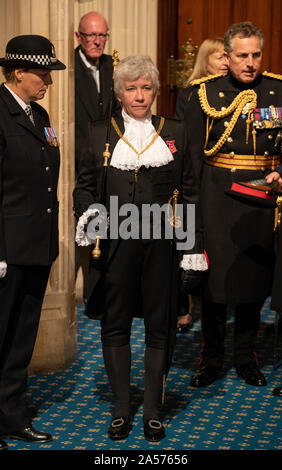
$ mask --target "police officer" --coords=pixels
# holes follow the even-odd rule
[[[0,87],[0,303],[1,307],[0,324],[0,438],[39,442],[46,442],[52,439],[50,434],[36,430],[32,425],[32,421],[25,399],[26,392],[27,370],[32,354],[36,338],[42,304],[51,266],[58,255],[58,211],[57,188],[60,160],[59,148],[55,130],[51,128],[48,114],[36,101],[41,100],[52,83],[51,71],[65,69],[65,65],[56,58],[54,47],[47,38],[36,35],[23,35],[12,38],[7,44],[5,57],[0,59],[6,81]],[[7,448],[5,441],[0,441],[0,450]]]
[[[260,30],[249,21],[231,25],[224,37],[225,50],[228,54],[230,73],[226,76],[215,76],[197,80],[193,84],[194,89],[186,106],[185,118],[190,139],[190,150],[197,167],[197,174],[201,187],[201,207],[205,231],[206,249],[210,264],[209,273],[202,292],[202,329],[203,341],[200,366],[190,381],[193,387],[207,386],[221,376],[224,354],[224,342],[227,304],[232,304],[235,309],[234,342],[234,361],[237,373],[246,383],[256,386],[266,386],[266,380],[259,368],[255,348],[257,333],[260,322],[260,312],[265,300],[271,291],[274,262],[273,242],[274,208],[261,209],[231,197],[224,192],[236,181],[247,181],[264,177],[278,166],[280,161],[280,132],[277,126],[282,104],[282,77],[269,73],[260,73],[263,43],[263,36]]]

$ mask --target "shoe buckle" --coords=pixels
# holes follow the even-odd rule
[[[150,419],[148,422],[149,426],[153,429],[154,429],[158,430],[162,428],[162,425],[160,421],[155,419]]]
[[[121,418],[117,418],[112,421],[111,425],[113,428],[120,427],[125,423],[125,421],[123,417],[119,417]]]

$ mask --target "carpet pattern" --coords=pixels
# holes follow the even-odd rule
[[[260,364],[267,379],[267,387],[253,387],[246,384],[237,375],[232,364],[232,349],[233,317],[229,314],[226,335],[226,353],[223,378],[206,388],[196,389],[189,386],[190,379],[198,364],[201,339],[199,308],[195,309],[193,328],[188,333],[178,335],[177,344],[171,369],[167,380],[164,410],[164,423],[166,427],[166,436],[160,443],[152,443],[145,441],[142,422],[144,331],[142,319],[134,319],[132,334],[132,383],[133,428],[127,439],[115,442],[108,438],[107,429],[111,418],[110,409],[111,395],[104,369],[101,350],[99,323],[86,318],[81,306],[77,306],[78,340],[78,354],[76,362],[66,371],[29,377],[28,386],[28,400],[37,408],[37,415],[33,422],[35,428],[52,433],[54,441],[43,444],[26,443],[9,440],[9,450],[93,450],[97,451],[116,450],[221,450],[282,450],[282,436],[281,425],[282,399],[272,395],[272,389],[277,386],[282,386],[282,368],[280,364],[282,344],[281,331],[277,346],[274,352],[274,326],[275,313],[269,309],[269,300],[262,310],[262,318],[257,351]]]

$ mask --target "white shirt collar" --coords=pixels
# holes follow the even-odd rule
[[[81,59],[87,68],[91,68],[96,67],[98,70],[99,64],[99,58],[96,59],[96,64],[93,64],[89,62],[89,61],[81,49],[79,49],[79,54]]]
[[[23,101],[15,92],[10,89],[8,85],[7,86],[5,82],[4,85],[6,88],[12,95],[18,103],[22,108],[24,111],[25,109],[28,105],[28,104]]]
[[[138,118],[134,118],[127,114],[123,107],[122,111],[122,115],[124,122],[125,129],[126,129],[128,125],[136,123],[144,123],[145,125],[152,122],[152,114],[150,110],[149,114],[146,117],[137,119]]]

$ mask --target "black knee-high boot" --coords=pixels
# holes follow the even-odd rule
[[[263,306],[262,301],[257,303],[241,304],[236,305],[235,310],[234,342],[234,358],[235,366],[240,368],[241,366],[250,365],[257,365],[257,359],[255,351],[257,336],[260,324],[260,313]]]
[[[113,409],[113,418],[121,417],[130,418],[130,380],[131,354],[130,345],[128,344],[120,347],[104,346],[103,351],[104,363],[114,398]]]
[[[153,348],[147,346],[145,352],[145,379],[144,394],[143,415],[143,419],[145,423],[148,419],[159,419],[159,407],[161,400],[161,395],[163,382],[163,378],[165,367],[165,350]]]
[[[220,369],[222,366],[224,354],[224,344],[226,325],[226,305],[212,302],[202,301],[202,336],[203,340],[202,349],[202,359],[201,364],[209,363],[213,368]]]

